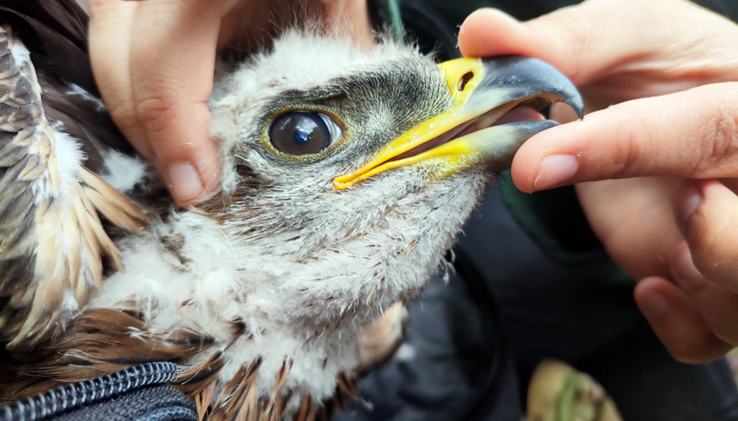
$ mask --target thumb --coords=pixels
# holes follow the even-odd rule
[[[501,11],[494,9],[480,9],[469,15],[460,28],[458,40],[460,50],[464,56],[480,57],[507,54],[516,54],[538,58],[554,66],[579,86],[586,84],[613,67],[626,56],[637,54],[633,47],[644,44],[633,40],[640,35],[631,31],[619,29],[617,37],[613,37],[608,30],[612,25],[604,25],[599,21],[605,19],[604,15],[611,15],[609,8],[592,7],[588,1],[579,6],[560,9],[552,13],[527,22],[520,22]],[[616,39],[620,42],[611,42]]]
[[[659,54],[663,66],[671,67],[675,61],[691,54],[704,53],[705,47],[700,41],[717,39],[732,40],[738,33],[738,28],[730,21],[688,1],[660,0],[589,0],[575,6],[566,7],[526,22],[520,22],[498,10],[492,9],[481,9],[469,15],[460,28],[458,40],[460,50],[464,56],[481,57],[505,54],[518,54],[538,58],[551,64],[567,76],[579,87],[629,68],[644,57]],[[711,54],[726,57],[733,57],[732,41],[718,48],[712,45]]]

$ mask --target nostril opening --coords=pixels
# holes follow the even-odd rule
[[[470,71],[470,72],[465,73],[460,79],[458,83],[458,91],[463,92],[468,82],[474,77],[474,73]]]

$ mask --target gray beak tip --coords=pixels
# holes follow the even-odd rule
[[[535,58],[516,55],[507,55],[481,59],[486,72],[483,80],[477,89],[481,91],[503,87],[510,90],[509,101],[525,98],[543,97],[549,102],[556,102],[561,101],[571,106],[581,120],[584,115],[584,102],[575,85],[565,76],[551,65]]]

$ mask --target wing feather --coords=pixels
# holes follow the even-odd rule
[[[142,229],[146,223],[147,218],[140,208],[127,196],[121,193],[103,180],[95,174],[89,171],[83,171],[83,176],[85,196],[89,199],[97,210],[107,219],[115,225],[130,231],[136,231]]]
[[[83,305],[94,290],[100,288],[103,277],[104,257],[113,269],[121,269],[120,253],[104,229],[98,211],[110,222],[128,231],[137,231],[146,224],[146,216],[130,199],[84,168],[81,153],[75,140],[49,124],[43,108],[41,90],[29,53],[7,25],[0,29],[0,269],[14,267],[0,272],[0,296],[8,297],[0,303],[0,337],[8,342],[7,349],[22,350],[35,346],[55,333]]]

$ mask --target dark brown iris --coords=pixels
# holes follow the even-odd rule
[[[333,143],[332,134],[328,124],[330,118],[324,114],[310,111],[292,111],[281,115],[274,120],[269,131],[270,142],[278,150],[289,155],[306,155],[319,153]]]

